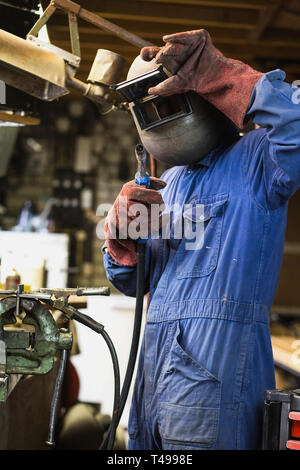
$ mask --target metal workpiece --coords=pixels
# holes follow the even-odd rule
[[[101,287],[99,288],[78,288],[76,292],[76,295],[79,296],[97,296],[95,295],[109,296],[110,294],[110,289],[107,287]]]
[[[61,289],[57,288],[42,288],[38,291],[43,294],[47,294],[53,296],[57,298],[62,297],[67,298],[71,295],[80,296],[101,295],[108,296],[110,295],[110,289],[107,287],[101,287],[97,288],[91,287],[79,287],[75,288],[65,288]]]

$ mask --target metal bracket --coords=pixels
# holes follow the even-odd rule
[[[37,37],[33,35],[29,34],[27,36],[27,40],[33,42],[39,46],[50,51],[55,53],[61,57],[69,64],[77,69],[79,67],[81,58],[80,55],[75,55],[50,43],[41,40]],[[80,45],[79,47],[79,52],[80,50]]]

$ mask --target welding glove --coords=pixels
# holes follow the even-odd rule
[[[162,38],[166,44],[164,47],[146,47],[141,50],[141,57],[148,62],[154,58],[157,64],[161,64],[174,75],[148,90],[149,94],[165,96],[192,91],[196,92],[220,110],[240,128],[243,128],[247,121],[245,117],[253,88],[256,83],[263,74],[240,61],[227,58],[213,45],[210,35],[205,29],[191,31],[167,35]]]
[[[108,213],[105,223],[105,233],[106,245],[109,253],[114,260],[121,265],[128,266],[133,266],[137,264],[137,256],[136,251],[138,235],[134,238],[129,228],[130,223],[138,217],[140,229],[147,227],[147,234],[151,234],[151,204],[157,204],[157,215],[160,216],[164,208],[162,196],[158,191],[166,186],[165,182],[157,178],[151,177],[150,189],[144,188],[136,184],[134,180],[125,184],[122,189],[113,206]],[[142,204],[146,210],[139,213],[136,204]],[[158,229],[160,224],[160,217],[158,223]]]

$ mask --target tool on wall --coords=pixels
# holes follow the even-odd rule
[[[66,319],[73,319],[87,326],[102,336],[108,346],[113,363],[115,382],[113,418],[118,414],[120,395],[120,375],[117,355],[112,341],[102,325],[68,304],[69,295],[86,296],[97,295],[110,295],[109,288],[82,288],[52,289],[44,288],[36,292],[24,292],[24,286],[19,285],[15,291],[0,291],[0,296],[5,296],[0,302],[0,402],[4,402],[7,397],[8,378],[10,374],[35,375],[42,375],[52,371],[57,353],[61,351],[60,363],[52,400],[50,414],[49,433],[47,444],[53,447],[55,443],[54,438],[60,396],[62,388],[67,356],[67,351],[71,349],[72,343],[72,334],[66,329],[59,330],[47,305],[64,313]],[[110,433],[109,448],[113,447],[115,436],[115,431]],[[18,328],[11,327],[18,324]]]

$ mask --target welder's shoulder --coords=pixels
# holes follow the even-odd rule
[[[267,138],[267,132],[265,128],[260,128],[251,131],[242,136],[238,141],[233,144],[231,148],[231,152],[236,152],[243,155],[247,156],[253,156],[254,154],[265,146]]]

